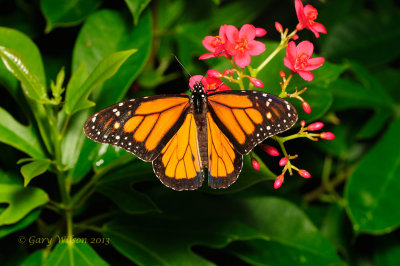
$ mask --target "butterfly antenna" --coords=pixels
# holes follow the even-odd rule
[[[176,60],[180,65],[186,72],[189,76],[189,77],[193,77],[192,76],[189,72],[181,62],[175,54],[171,54],[175,57]]]

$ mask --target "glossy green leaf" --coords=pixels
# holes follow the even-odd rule
[[[398,239],[395,235],[391,235],[383,236],[377,239],[377,243],[375,246],[374,257],[375,265],[380,266],[396,266],[400,260],[400,244]]]
[[[145,194],[134,189],[134,185],[137,183],[150,180],[157,180],[152,168],[151,163],[139,162],[138,160],[131,163],[127,166],[112,172],[101,179],[96,189],[98,191],[110,199],[121,209],[127,213],[134,214],[153,212],[159,212],[158,208],[152,200]],[[160,185],[162,183],[156,182]]]
[[[245,241],[259,239],[276,246],[280,245],[279,249],[263,251],[263,255],[272,259],[288,252],[296,254],[287,259],[290,264],[296,264],[300,257],[309,263],[318,262],[325,264],[341,263],[329,242],[325,240],[314,226],[298,208],[285,200],[269,197],[258,197],[250,199],[241,199],[195,193],[162,193],[158,192],[152,196],[157,198],[156,204],[161,207],[163,214],[158,216],[146,217],[134,217],[122,216],[107,224],[104,228],[103,234],[109,237],[114,247],[131,260],[138,264],[154,265],[167,264],[210,264],[210,262],[192,252],[190,248],[194,245],[200,245],[215,248],[223,248],[234,241]],[[256,257],[258,253],[245,252],[248,250],[241,250],[243,255]],[[235,254],[240,255],[239,251]]]
[[[0,238],[2,238],[10,234],[20,230],[28,226],[34,222],[37,218],[41,212],[41,210],[39,209],[35,209],[19,221],[13,224],[7,225],[2,225],[0,228]]]
[[[42,160],[35,160],[26,164],[21,167],[21,174],[23,175],[24,179],[24,186],[26,187],[32,179],[42,174],[47,171],[50,165],[50,160],[46,159]]]
[[[133,80],[138,76],[150,54],[152,39],[152,28],[150,12],[145,11],[142,15],[137,26],[133,27],[126,26],[130,24],[117,12],[109,10],[102,10],[91,16],[84,25],[79,35],[74,49],[73,60],[73,69],[77,69],[81,62],[85,60],[87,69],[90,73],[103,56],[119,49],[124,49],[137,48],[138,52],[132,55],[112,78],[105,82],[101,88],[97,88],[92,95],[92,99],[96,102],[96,109],[100,109],[117,102],[122,99]],[[92,163],[100,146],[91,140],[87,139],[83,133],[75,139],[75,142],[68,141],[66,144],[76,148],[72,149],[70,154],[74,156],[71,161],[76,166],[67,174],[74,182],[78,181],[90,171]],[[76,123],[77,130],[83,132],[79,128],[94,111],[88,113],[87,117]],[[77,131],[71,131],[70,134],[74,135]],[[75,138],[73,135],[70,139]]]
[[[47,253],[45,253],[45,250],[36,250],[36,251],[32,253],[24,260],[22,264],[19,265],[23,266],[40,266],[44,265],[44,263]]]
[[[400,174],[400,150],[396,148],[400,146],[400,141],[399,137],[400,131],[400,119],[391,124],[388,130],[379,142],[366,154],[350,177],[345,190],[345,196],[348,203],[348,212],[353,224],[353,227],[356,232],[367,232],[377,234],[386,233],[395,229],[400,225],[400,214],[398,210],[397,202],[393,200],[400,191],[400,180],[398,177]]]
[[[38,78],[41,84],[46,84],[46,82],[43,65],[42,58],[39,50],[29,37],[22,33],[16,30],[8,28],[0,27],[0,46],[6,47],[10,49],[16,50],[21,56],[24,60],[28,69]],[[17,96],[16,94],[18,87],[17,79],[6,68],[4,64],[0,64],[0,81],[5,84],[7,88],[15,99]]]
[[[0,107],[0,141],[16,148],[35,158],[45,158],[44,152],[40,144],[38,136],[36,136],[35,132],[31,126],[25,126],[21,124],[17,121],[5,110]]]
[[[395,44],[400,36],[400,30],[397,25],[397,21],[399,12],[385,17],[381,16],[377,13],[369,12],[363,12],[359,14],[353,14],[344,19],[329,31],[321,49],[323,56],[329,59],[351,59],[359,62],[364,65],[373,66],[388,62],[396,58],[400,53]]]
[[[72,240],[77,242],[71,243],[63,242],[59,243],[55,248],[50,254],[44,264],[45,265],[53,266],[66,265],[108,265],[108,263],[101,258],[87,242],[89,241],[85,238],[75,238]]]
[[[73,89],[67,90],[66,94],[65,107],[65,112],[70,115],[80,110],[88,108],[94,106],[95,104],[87,99],[90,94],[95,88],[114,75],[118,71],[121,66],[131,55],[137,51],[136,49],[133,49],[125,51],[117,52],[108,55],[99,63],[79,89]]]
[[[0,184],[0,202],[8,205],[6,209],[0,214],[0,225],[7,225],[15,223],[19,221],[25,217],[29,213],[34,209],[48,202],[49,199],[47,194],[43,190],[39,188],[29,187],[23,187],[18,185],[14,185]]]
[[[96,10],[103,1],[101,0],[75,0],[77,1],[61,0],[56,1],[48,0],[41,0],[40,5],[43,13],[46,19],[47,24],[45,30],[46,34],[56,27],[61,26],[71,26],[75,25],[79,23]]]
[[[134,19],[134,24],[137,25],[141,14],[145,9],[151,1],[152,0],[125,0],[126,3],[128,7],[131,12]]]
[[[117,73],[100,87],[95,90],[92,95],[92,99],[96,102],[97,109],[106,107],[122,99],[131,84],[143,68],[150,54],[152,39],[152,26],[150,12],[146,10],[142,15],[138,24],[134,27],[130,26],[129,20],[116,11],[108,10],[102,10],[90,16],[82,28],[75,44],[73,55],[72,69],[76,70],[83,60],[85,62],[88,73],[90,73],[102,58],[115,51],[136,49],[139,51],[131,56],[121,67]]]
[[[6,67],[20,82],[26,96],[40,103],[44,102],[47,98],[46,88],[44,86],[34,74],[30,71],[21,55],[15,50],[1,46],[0,47],[0,56],[3,62]]]

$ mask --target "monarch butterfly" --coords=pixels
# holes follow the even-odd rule
[[[183,95],[157,95],[127,100],[113,105],[96,113],[87,120],[84,126],[84,133],[91,139],[97,142],[110,144],[124,149],[145,161],[152,161],[154,172],[163,184],[175,190],[194,190],[201,186],[204,180],[204,168],[208,169],[208,184],[213,188],[226,188],[236,181],[242,168],[243,160],[243,155],[247,154],[258,144],[269,137],[291,128],[297,120],[297,112],[291,104],[282,98],[259,91],[222,91],[209,94],[204,93],[204,85],[200,82],[195,82],[191,96]]]

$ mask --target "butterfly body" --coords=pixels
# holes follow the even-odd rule
[[[297,120],[297,113],[293,106],[285,100],[270,94],[257,91],[225,91],[209,94],[205,94],[202,83],[195,83],[191,96],[181,95],[162,95],[137,98],[118,103],[102,110],[90,117],[85,124],[84,131],[89,138],[95,141],[120,147],[132,153],[144,161],[152,161],[154,172],[163,184],[176,190],[194,190],[203,184],[206,168],[208,173],[208,183],[213,188],[226,188],[236,181],[242,168],[243,160],[243,155],[247,154],[259,143],[268,137],[291,128]]]

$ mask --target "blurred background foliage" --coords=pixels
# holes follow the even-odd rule
[[[289,86],[309,87],[304,96],[314,111],[306,116],[297,104],[301,118],[309,122],[321,120],[337,137],[329,142],[292,141],[286,147],[291,154],[299,154],[296,164],[312,173],[312,179],[304,180],[297,176],[287,177],[281,189],[273,190],[273,181],[279,171],[278,159],[269,157],[256,149],[262,170],[254,171],[246,155],[244,169],[237,182],[228,189],[213,191],[205,186],[197,191],[177,192],[163,186],[152,172],[151,164],[142,162],[124,151],[87,140],[82,131],[83,122],[95,111],[124,99],[159,93],[180,93],[187,90],[188,79],[171,54],[176,54],[192,74],[204,74],[208,68],[225,69],[224,61],[220,58],[200,62],[197,57],[206,52],[201,41],[207,35],[216,35],[220,25],[229,24],[239,26],[249,23],[267,30],[265,57],[278,44],[279,36],[274,27],[275,20],[291,30],[298,24],[293,1],[263,0],[249,1],[117,0],[60,0],[14,1],[0,0],[0,43],[2,60],[14,69],[14,76],[0,63],[0,209],[1,265],[83,265],[87,264],[192,265],[220,264],[315,265],[398,265],[400,261],[400,243],[399,239],[400,209],[396,200],[400,192],[399,54],[400,28],[398,22],[400,8],[395,0],[334,0],[303,2],[314,5],[319,11],[318,21],[327,27],[328,34],[316,39],[311,32],[300,31],[300,40],[311,40],[316,47],[316,53],[327,58],[324,66],[314,72],[315,78],[310,84],[296,77]],[[283,50],[258,76],[269,93],[279,93],[279,71],[283,69]],[[72,244],[62,243],[56,238],[65,236],[70,225],[76,242]],[[53,104],[56,119],[46,122],[46,107]],[[28,241],[45,237],[53,239],[51,244]],[[22,58],[28,72],[19,69],[15,58]],[[51,91],[54,97],[54,103],[46,102]],[[254,64],[263,60],[262,55],[253,59]]]

